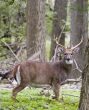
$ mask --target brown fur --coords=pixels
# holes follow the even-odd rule
[[[15,66],[15,67],[12,71],[10,75],[10,77],[15,77],[16,75],[16,71],[17,73],[18,66],[20,66],[20,70],[18,71],[20,71],[21,81],[20,85],[19,85],[13,89],[13,92],[12,97],[15,101],[16,99],[16,97],[17,93],[24,89],[24,88],[30,84],[48,84],[54,87],[53,88],[53,89],[55,96],[54,98],[58,99],[59,95],[59,91],[61,83],[61,82],[65,80],[70,72],[72,65],[73,64],[66,64],[62,61],[54,63],[49,63],[51,62],[46,63],[34,61],[25,61],[27,62],[23,62]]]

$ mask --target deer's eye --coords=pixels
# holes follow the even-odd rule
[[[66,55],[67,55],[67,53],[63,54]]]
[[[71,55],[73,55],[72,52]]]

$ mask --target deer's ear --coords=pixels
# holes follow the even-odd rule
[[[79,47],[78,47],[74,49],[73,52],[74,53],[78,53],[80,49]]]

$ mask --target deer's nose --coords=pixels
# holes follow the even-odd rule
[[[69,59],[71,58],[67,58],[67,61],[71,60]]]

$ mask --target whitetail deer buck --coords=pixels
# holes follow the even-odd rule
[[[14,78],[16,79],[18,83],[17,87],[14,88],[12,93],[12,97],[15,101],[16,99],[16,97],[17,93],[24,89],[24,88],[30,84],[47,84],[52,86],[53,88],[53,89],[55,96],[52,98],[58,99],[59,95],[60,86],[63,81],[65,81],[71,70],[73,62],[73,53],[76,48],[82,43],[83,39],[83,37],[80,42],[80,43],[75,46],[71,48],[66,48],[57,42],[57,39],[56,42],[61,48],[62,53],[63,51],[63,59],[61,61],[53,63],[51,62],[44,62],[30,61],[26,61],[16,65],[12,70],[3,75],[0,74],[0,77],[1,75],[2,79],[7,78],[5,79],[10,78]]]

